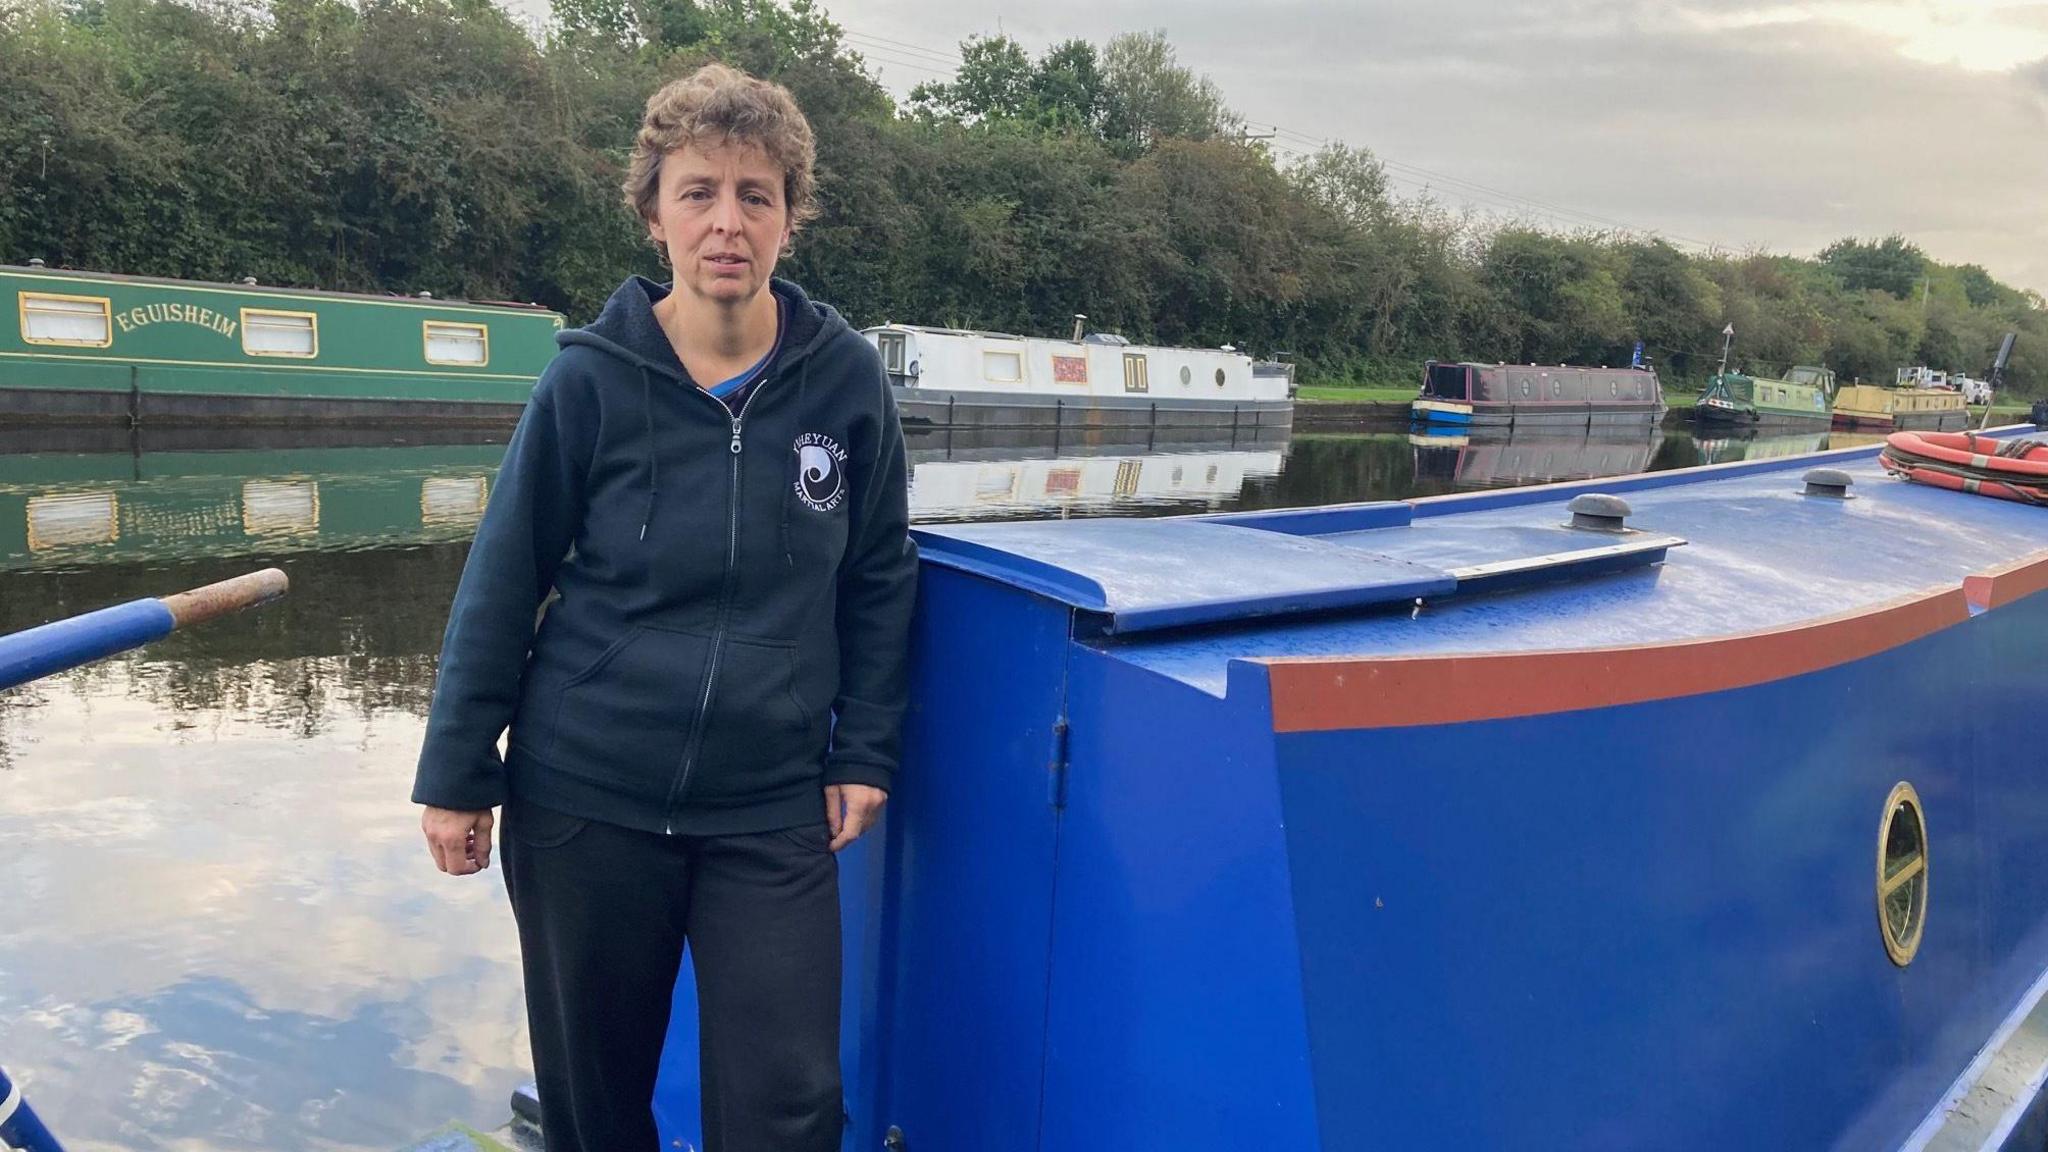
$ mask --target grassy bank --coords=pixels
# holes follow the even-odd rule
[[[1414,399],[1417,390],[1413,387],[1374,387],[1327,385],[1303,385],[1298,388],[1296,400],[1319,403],[1345,403],[1406,404]]]

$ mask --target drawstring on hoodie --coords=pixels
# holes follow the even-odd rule
[[[799,475],[797,481],[784,491],[780,537],[785,556],[786,566],[794,568],[794,561],[790,538],[791,509],[797,488],[802,484],[801,465],[799,460]],[[810,360],[806,357],[801,363],[799,375],[799,389],[797,399],[797,411],[803,411],[807,392]]]
[[[641,366],[640,373],[643,385],[643,410],[646,426],[646,459],[648,475],[648,487],[645,510],[639,536],[644,541],[650,524],[658,493],[658,462],[656,450],[655,431],[651,392],[651,373],[647,367]]]

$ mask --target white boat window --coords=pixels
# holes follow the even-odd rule
[[[1018,382],[1022,380],[1022,356],[1020,352],[984,351],[983,356],[983,375],[986,380],[997,382]]]
[[[241,312],[242,346],[245,354],[253,356],[307,358],[317,357],[318,343],[317,316],[311,313],[274,311],[244,308]]]
[[[1222,367],[1215,370],[1215,382],[1218,387],[1224,387],[1226,384],[1226,372]]]
[[[1184,387],[1191,385],[1192,379],[1192,372],[1191,367],[1187,365],[1183,365],[1180,369],[1180,382]]]
[[[1145,355],[1125,353],[1123,359],[1125,392],[1149,393],[1148,361]]]
[[[105,348],[111,344],[112,329],[110,301],[106,298],[42,294],[24,292],[19,294],[21,332],[24,342],[34,344]]]
[[[884,361],[885,369],[888,373],[899,375],[904,374],[906,361],[907,339],[903,333],[880,333],[878,337],[878,347]]]
[[[424,323],[425,359],[430,364],[481,366],[488,362],[488,334],[485,325],[434,321]]]

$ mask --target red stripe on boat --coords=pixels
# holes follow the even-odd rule
[[[1964,578],[1963,590],[1970,605],[1980,610],[1995,608],[2048,589],[2048,551],[2043,551],[2017,561]]]
[[[1950,587],[1799,625],[1708,639],[1594,649],[1370,658],[1320,658],[1267,661],[1276,733],[1433,725],[1508,718],[1631,704],[1742,688],[1833,667],[1889,650],[1969,619],[1969,608],[1962,588]]]

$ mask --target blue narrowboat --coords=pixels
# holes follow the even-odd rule
[[[2048,1028],[2048,799],[2039,729],[2048,689],[2048,517],[2041,510],[1889,480],[1868,449],[1408,502],[1165,519],[959,525],[927,529],[906,766],[883,828],[844,855],[848,1147],[1031,1152],[1464,1148],[1683,1149],[1991,1147],[2039,1133],[2036,1100]],[[666,1147],[696,1147],[694,997],[681,978],[657,1110]]]

